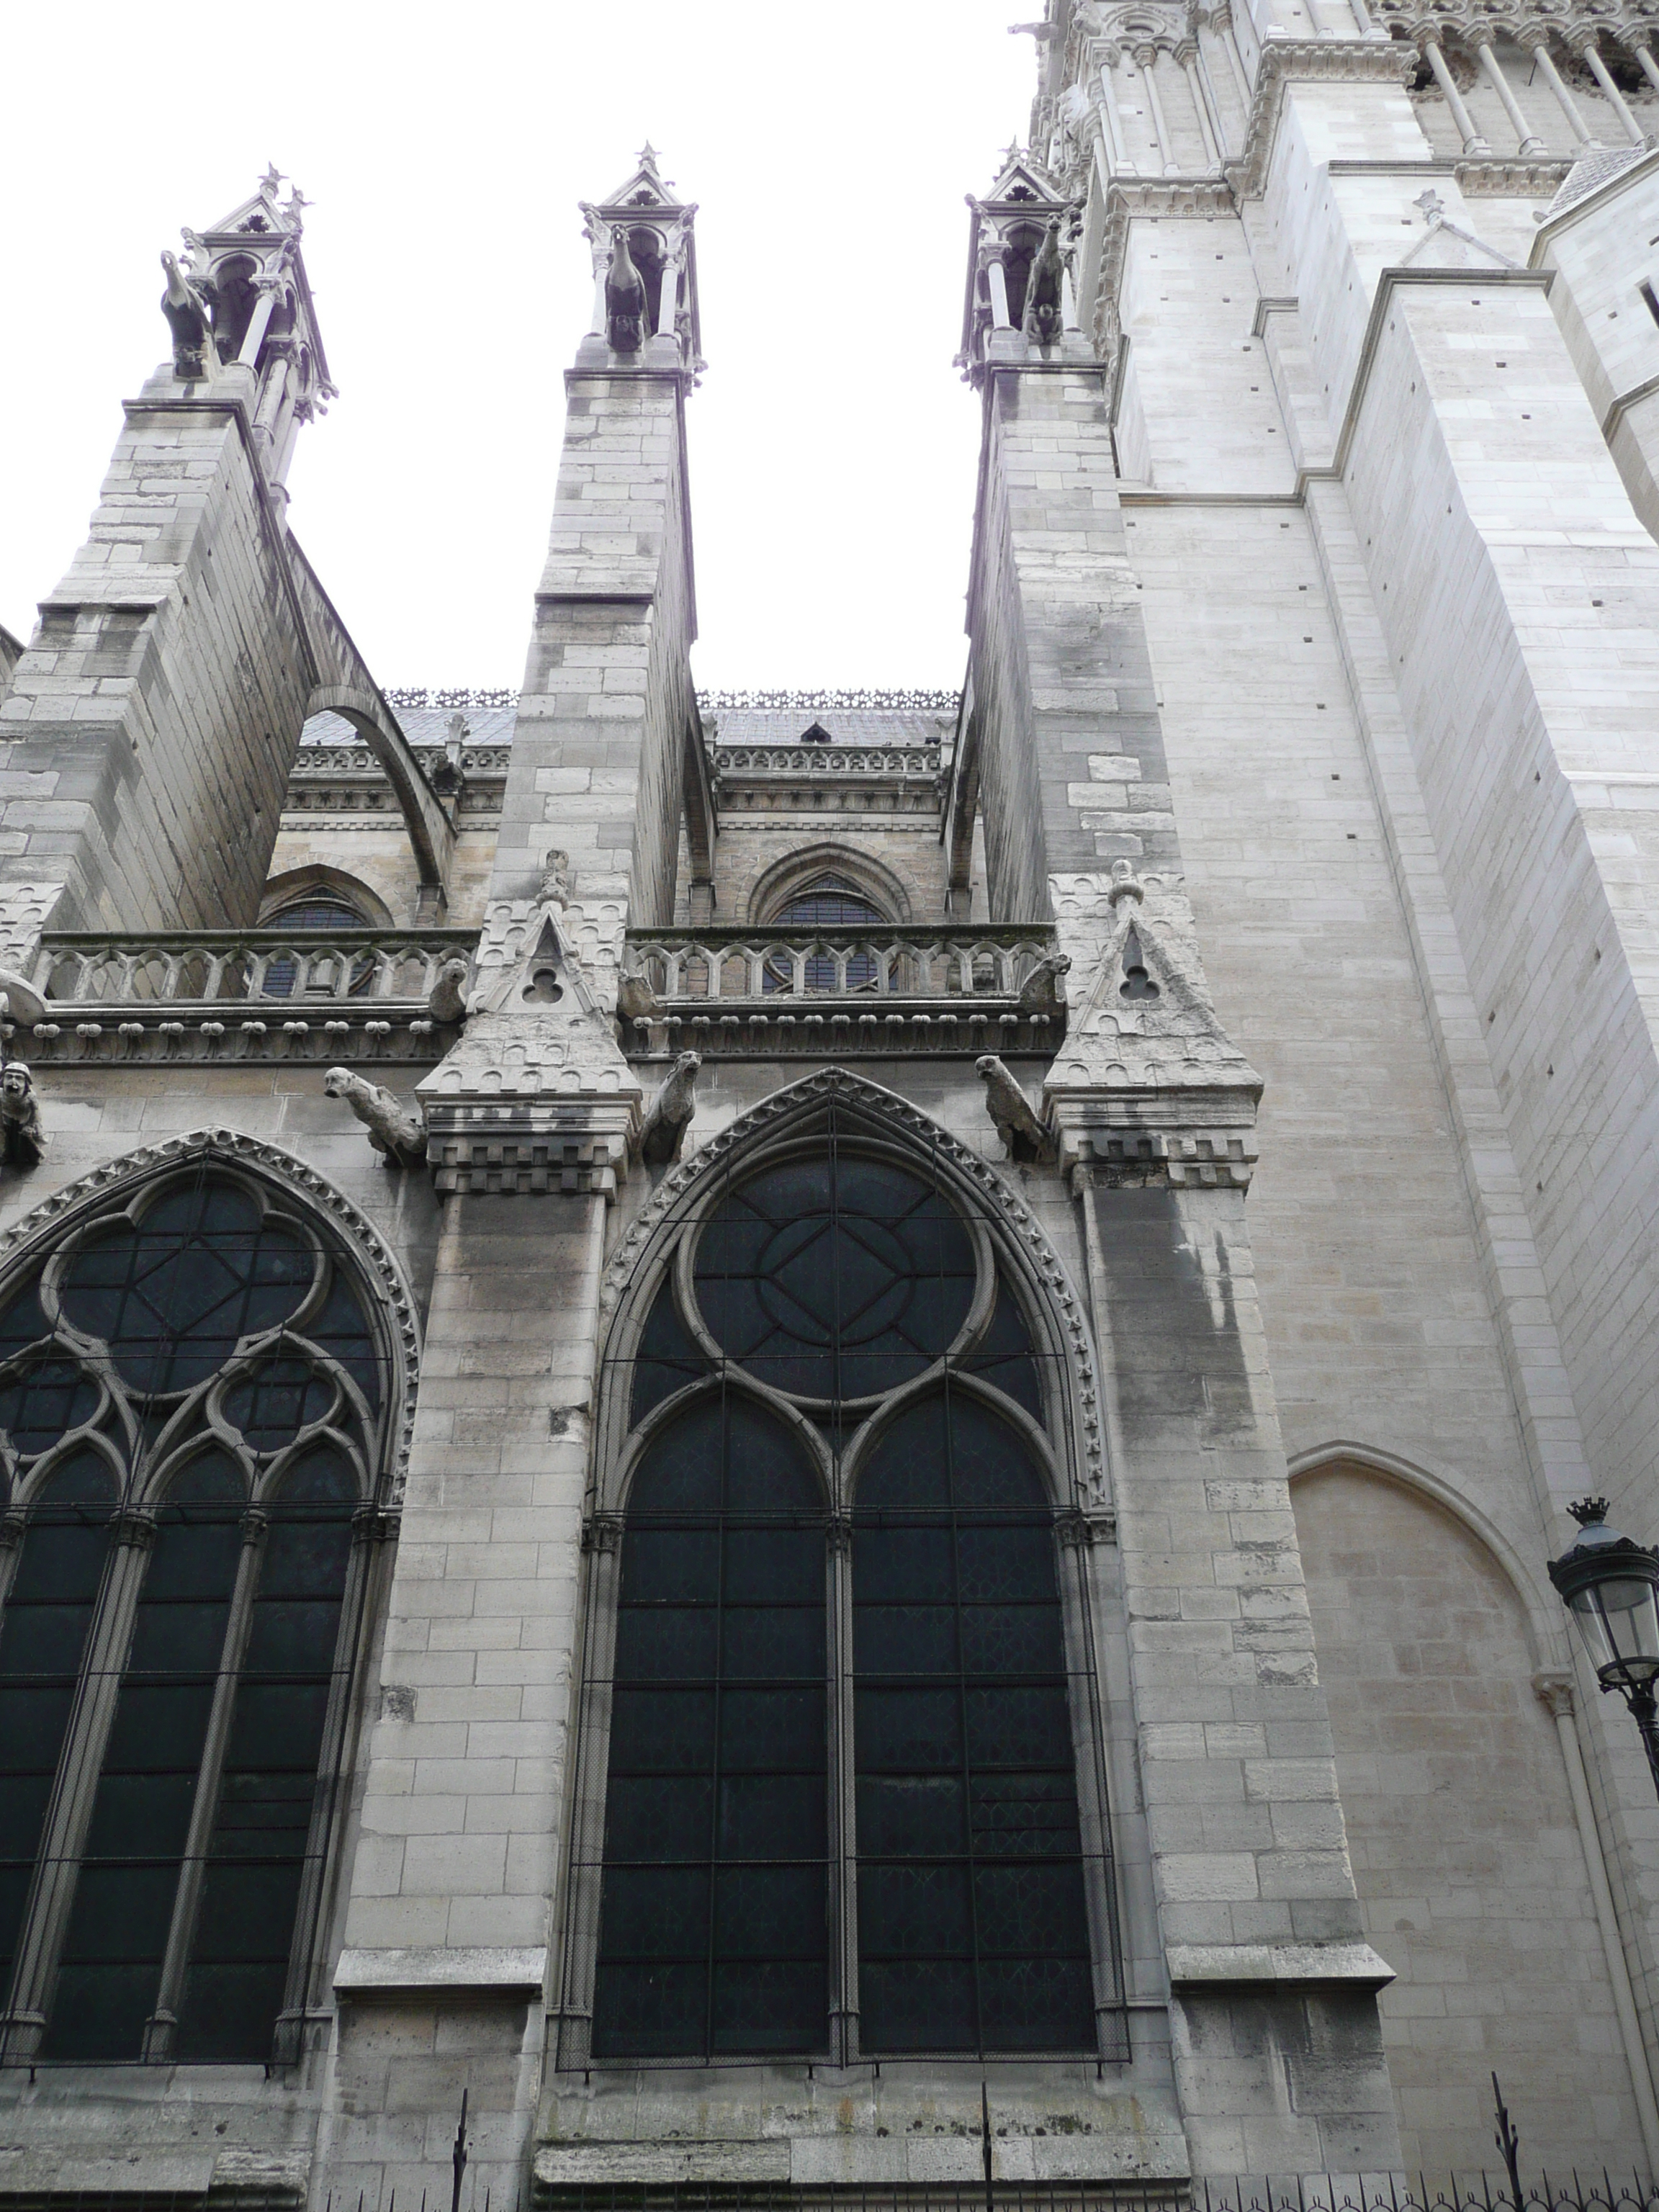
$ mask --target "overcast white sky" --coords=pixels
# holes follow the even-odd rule
[[[293,526],[382,684],[518,684],[550,511],[568,367],[592,301],[576,202],[612,191],[648,136],[669,177],[696,203],[707,378],[688,408],[702,637],[694,664],[702,684],[958,683],[978,404],[955,370],[966,244],[964,193],[988,188],[999,149],[1025,132],[1035,78],[1031,40],[1006,31],[1036,0],[851,0],[799,9],[718,0],[544,0],[543,5],[222,7],[167,20],[104,0],[19,10],[8,25],[0,198],[12,244],[0,329],[0,622],[24,637],[82,538],[127,397],[167,350],[158,252],[229,211],[273,160],[308,196],[306,254],[339,399],[302,434],[291,478]]]

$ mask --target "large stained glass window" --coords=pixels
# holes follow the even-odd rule
[[[1060,1580],[1079,1558],[1061,1546],[1065,1415],[1009,1273],[959,1188],[892,1147],[836,1139],[774,1158],[693,1206],[644,1312],[625,1327],[606,1389],[619,1510],[590,1521],[588,1631],[561,2064],[706,2063],[751,2058],[1097,2054],[1121,2027],[1097,1765],[1091,1747],[1080,1796],[1077,1744],[1097,1728],[1085,1628],[1066,1631]]]
[[[88,1221],[9,1290],[0,1316],[0,1488],[8,1544],[0,1553],[0,2057],[14,2062],[267,2062],[282,2054],[278,2021],[303,2012],[363,1583],[362,1557],[390,1395],[376,1333],[343,1257],[252,1179],[204,1169],[143,1189],[125,1210]]]

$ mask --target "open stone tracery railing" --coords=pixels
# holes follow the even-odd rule
[[[1045,925],[940,930],[933,927],[712,928],[631,931],[627,940],[631,960],[660,1009],[631,1018],[628,1043],[631,1051],[654,1054],[686,1048],[756,1058],[793,1053],[986,1051],[1053,1052],[1065,1033],[1065,1011],[1040,978],[1022,1004],[1027,981],[1054,945],[1054,932]]]
[[[15,1049],[40,1060],[323,1059],[334,1060],[431,1059],[446,1048],[455,1030],[431,1018],[428,1001],[446,962],[471,957],[478,934],[471,929],[298,931],[270,930],[115,934],[50,932],[44,935],[28,979],[47,1005],[45,1018],[20,1035]]]
[[[711,768],[717,779],[738,775],[769,774],[830,778],[863,776],[938,776],[941,768],[941,747],[938,744],[873,746],[817,743],[791,745],[714,745],[708,748]]]

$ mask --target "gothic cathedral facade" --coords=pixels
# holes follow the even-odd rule
[[[1652,1],[1047,0],[1030,135],[973,203],[959,362],[983,420],[961,693],[700,695],[687,453],[702,360],[694,220],[649,155],[587,218],[595,283],[518,693],[384,690],[299,547],[283,482],[296,437],[332,387],[304,267],[300,205],[275,173],[167,268],[172,351],[132,400],[85,547],[3,660],[0,829],[0,2204],[412,2209],[457,2185],[463,2205],[951,2203],[983,2185],[1047,2204],[1168,2204],[1220,2178],[1490,2166],[1493,2074],[1538,2164],[1659,2171],[1659,1817],[1638,1735],[1575,1648],[1545,1570],[1589,1491],[1634,1539],[1659,1538],[1659,75]]]

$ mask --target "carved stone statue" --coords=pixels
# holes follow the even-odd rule
[[[160,306],[173,334],[174,376],[182,381],[201,380],[206,374],[206,350],[211,338],[209,305],[200,288],[187,277],[173,253],[164,250],[160,258],[168,282]]]
[[[422,1120],[407,1111],[392,1091],[370,1083],[344,1066],[337,1066],[326,1071],[323,1085],[327,1096],[343,1099],[353,1114],[366,1126],[371,1146],[383,1155],[386,1166],[404,1169],[419,1166],[426,1158],[427,1136]]]
[[[0,1155],[6,1165],[22,1171],[40,1164],[48,1140],[29,1067],[21,1061],[10,1061],[0,1072]]]
[[[702,1064],[700,1054],[688,1051],[678,1054],[674,1067],[653,1101],[643,1122],[640,1146],[641,1158],[650,1165],[669,1165],[678,1158],[685,1132],[694,1115],[696,1076]]]
[[[573,879],[568,854],[562,850],[550,850],[544,857],[544,868],[537,895],[538,903],[563,907],[569,902],[573,891]]]
[[[614,352],[637,353],[643,343],[647,302],[644,282],[631,259],[625,231],[618,225],[611,232],[611,257],[605,288],[607,342]]]
[[[1059,990],[1061,979],[1068,973],[1072,963],[1068,955],[1049,952],[1032,967],[1021,984],[1018,1003],[1021,1013],[1053,1012],[1065,1005]]]
[[[1036,1115],[1022,1091],[999,1057],[988,1054],[979,1058],[975,1065],[986,1087],[988,1109],[1012,1162],[1051,1162],[1055,1155],[1054,1139]]]
[[[1042,247],[1032,262],[1028,283],[1024,320],[1025,333],[1044,347],[1057,341],[1062,333],[1065,260],[1060,249],[1060,226],[1058,219],[1049,222]]]
[[[665,1012],[636,951],[629,951],[624,954],[624,963],[619,978],[617,1005],[618,1014],[625,1019],[661,1019]]]
[[[468,1011],[465,992],[469,971],[468,962],[458,957],[447,961],[440,969],[428,997],[428,1010],[433,1019],[441,1023],[452,1024],[465,1021]]]

